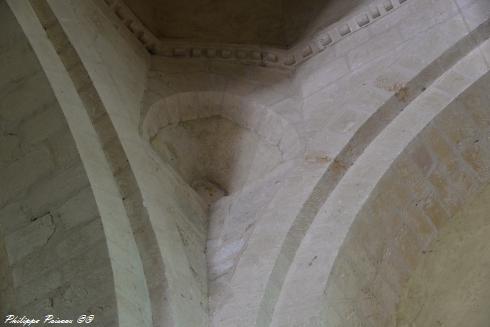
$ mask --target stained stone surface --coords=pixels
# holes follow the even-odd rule
[[[490,291],[488,286],[489,246],[489,204],[490,192],[488,187],[479,194],[462,208],[441,231],[439,235],[424,252],[424,257],[414,273],[410,278],[406,292],[402,298],[397,314],[397,320],[398,326],[460,326],[464,324],[477,327],[487,325],[490,319],[487,307],[490,300]]]

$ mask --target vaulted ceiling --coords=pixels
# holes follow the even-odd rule
[[[218,43],[255,44],[287,48],[295,44],[298,40],[320,28],[331,24],[369,2],[371,0],[178,0],[124,0],[126,4],[143,23],[160,39],[172,39]]]

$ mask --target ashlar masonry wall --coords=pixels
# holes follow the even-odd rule
[[[0,316],[10,314],[40,318],[51,313],[56,318],[76,320],[80,315],[95,315],[96,326],[117,326],[117,320],[113,276],[104,232],[95,199],[72,135],[48,81],[29,43],[6,2],[0,1],[0,220]]]
[[[207,326],[207,283],[205,258],[206,226],[204,219],[204,210],[196,193],[185,184],[166,166],[162,164],[150,146],[139,134],[139,108],[146,81],[149,54],[112,19],[114,15],[102,1],[47,1],[48,6],[61,26],[63,36],[76,52],[93,93],[107,115],[106,120],[96,127],[103,135],[109,125],[120,147],[112,160],[122,163],[130,174],[116,174],[115,178],[122,190],[130,186],[130,197],[122,196],[129,219],[138,222],[131,225],[131,237],[135,238],[139,254],[142,259],[142,270],[130,268],[133,277],[149,286],[149,304],[143,296],[135,301],[136,305],[126,312],[125,319],[130,319],[133,311],[137,314],[143,312],[145,317],[151,312],[154,325]],[[113,156],[115,148],[108,144],[104,148],[106,155]],[[137,265],[133,260],[136,254],[132,253],[127,259],[129,266]],[[159,268],[154,270],[153,262],[159,262]],[[50,41],[56,46],[58,39],[54,38]],[[71,77],[75,79],[78,73],[74,72]],[[83,97],[84,90],[77,90]],[[127,177],[132,174],[133,180]]]

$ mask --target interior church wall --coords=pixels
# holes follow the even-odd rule
[[[120,326],[308,326],[350,326],[367,321],[374,326],[395,326],[396,304],[410,274],[415,270],[420,252],[437,234],[438,210],[455,212],[462,204],[461,191],[474,195],[484,183],[485,153],[481,147],[488,127],[467,114],[446,120],[442,127],[426,129],[414,142],[410,142],[438,110],[442,110],[490,68],[488,0],[394,0],[374,2],[351,13],[370,13],[372,20],[358,29],[342,31],[342,37],[295,68],[287,69],[264,65],[227,58],[219,48],[211,59],[196,51],[179,59],[178,48],[172,56],[156,55],[147,30],[139,31],[132,16],[119,13],[117,0],[10,0],[40,60],[68,122],[84,166],[93,192],[109,249],[113,278],[113,290]],[[393,226],[383,220],[397,215],[395,206],[413,205],[412,197],[384,198],[387,189],[390,196],[402,173],[390,165],[402,153],[396,164],[415,166],[414,176],[438,160],[446,164],[441,175],[421,176],[416,183],[431,200],[409,214],[424,220]],[[451,144],[449,152],[458,156],[457,164],[442,155],[432,142],[452,128],[457,120],[478,134],[464,135],[462,146]],[[484,102],[470,109],[484,121]],[[476,87],[467,99],[480,97],[486,90]],[[441,117],[459,109],[452,104]],[[47,116],[50,125],[61,121],[54,116]],[[445,185],[453,177],[463,184]],[[68,163],[77,152],[71,148]],[[382,148],[389,140],[398,144]],[[7,277],[12,274],[4,269],[0,274]],[[44,136],[48,145],[54,136]],[[0,257],[9,256],[7,247]],[[34,151],[43,156],[43,147]],[[478,136],[477,145],[469,141]],[[42,25],[31,26],[38,19]]]
[[[436,2],[415,1],[386,16],[386,20],[381,20],[340,41],[324,52],[298,68],[295,81],[305,98],[301,104],[303,120],[300,132],[306,144],[305,158],[309,162],[296,171],[306,177],[306,170],[311,178],[303,178],[306,185],[295,182],[289,190],[283,189],[284,202],[274,207],[276,214],[264,215],[258,220],[251,238],[257,244],[250,244],[241,255],[234,277],[235,286],[246,284],[250,273],[250,262],[256,258],[274,258],[261,260],[259,267],[253,266],[258,273],[254,277],[254,290],[231,301],[227,299],[228,309],[223,309],[224,315],[230,319],[222,325],[239,322],[245,325],[256,324],[287,324],[315,323],[304,318],[310,310],[313,317],[319,309],[309,303],[320,303],[320,299],[298,296],[297,289],[304,288],[299,273],[291,282],[290,292],[281,288],[295,253],[304,236],[302,232],[315,217],[317,211],[337,182],[369,142],[400,112],[429,85],[459,58],[476,46],[472,29],[468,29],[466,20],[476,8],[484,10],[486,4],[482,2],[467,4],[461,15],[457,7],[451,2],[440,1]],[[396,34],[396,27],[391,32],[390,27],[397,25],[413,26],[411,19],[421,16],[437,18],[424,20],[429,24],[426,30],[418,30],[407,36],[406,43],[390,38],[383,40],[389,33]],[[349,61],[343,57],[332,59],[343,50],[351,49],[351,59],[354,53],[359,63],[355,71],[349,71]],[[475,27],[486,19],[484,15],[475,18],[470,28]],[[255,308],[253,313],[240,311],[246,303]],[[309,193],[309,197],[299,199],[298,190]],[[362,37],[373,36],[372,42],[363,42]],[[239,278],[241,269],[248,273]],[[270,233],[270,226],[275,226],[274,233]],[[315,173],[314,164],[321,166]]]
[[[473,49],[477,49],[488,36],[488,15],[474,15],[475,12],[488,12],[488,4],[481,1],[463,4],[459,7],[455,3],[442,1],[420,2],[407,3],[378,22],[368,26],[364,35],[361,30],[331,46],[334,51],[326,51],[298,68],[299,85],[317,87],[326,86],[318,90],[312,89],[312,95],[305,98],[303,107],[305,120],[309,120],[315,131],[307,142],[307,157],[331,158],[323,175],[304,206],[316,203],[318,208],[325,204],[342,179],[373,139],[416,99],[422,95],[437,78]],[[323,253],[335,253],[330,244],[313,243],[308,234],[319,235],[313,226],[321,216],[318,210],[295,219],[306,228],[312,224],[304,235],[297,233],[291,242],[297,237],[298,252],[306,241],[304,255],[301,259],[298,254],[290,261],[291,267],[268,278],[272,285],[285,281],[275,309],[268,309],[273,312],[272,325],[291,324],[325,324],[317,315],[319,308],[305,303],[321,303],[325,295],[319,294],[322,289],[312,282],[310,289],[297,280],[319,281],[312,277],[306,277],[310,261],[317,256],[310,249],[323,247]],[[389,39],[384,43],[381,34],[376,36],[375,32],[387,28],[387,33],[397,33],[396,29],[405,25],[422,29],[409,34],[405,43],[397,38]],[[351,67],[351,60],[357,58],[359,64],[356,70],[338,73],[338,67]],[[358,53],[355,47],[357,34],[361,34],[358,38],[373,37],[373,41],[361,42]],[[422,24],[414,24],[410,19],[420,19],[426,17],[425,22],[430,26],[425,30]],[[303,68],[312,82],[301,84]],[[350,56],[337,58],[336,54],[350,49]],[[353,209],[357,204],[345,194],[347,202]],[[322,265],[316,257],[316,265]],[[474,68],[467,73],[472,76]],[[324,276],[328,276],[329,272],[323,271]],[[373,51],[379,53],[370,57]],[[342,312],[341,317],[349,314]],[[454,75],[447,78],[452,81]],[[335,225],[330,228],[336,230]]]
[[[256,197],[272,204],[265,206],[255,204],[256,210],[247,210],[242,224],[233,223],[234,213],[223,219],[230,207],[239,213],[245,198],[239,197],[241,205],[235,205],[233,194],[215,203],[212,208],[218,213],[211,215],[210,245],[220,244],[214,253],[210,269],[225,273],[211,282],[212,316],[216,324],[270,324],[281,291],[281,284],[286,275],[297,245],[288,246],[302,241],[301,232],[292,237],[295,228],[307,229],[300,220],[313,219],[318,206],[324,201],[322,193],[329,192],[351,163],[387,124],[441,74],[478,44],[471,33],[485,18],[472,15],[476,7],[486,5],[482,2],[464,3],[461,8],[451,1],[412,1],[403,5],[394,12],[345,38],[301,66],[293,74],[212,60],[192,59],[165,59],[154,56],[142,109],[144,120],[150,107],[157,103],[162,111],[161,116],[151,115],[153,124],[150,128],[163,134],[162,125],[178,123],[183,115],[185,121],[196,119],[204,115],[193,109],[201,105],[206,115],[222,105],[229,94],[246,98],[236,107],[251,108],[245,102],[259,103],[276,112],[290,123],[298,137],[302,148],[306,147],[302,163],[291,161],[293,169],[279,177],[280,185],[272,187],[266,182],[261,186],[266,195],[255,189],[255,196],[246,198],[251,204]],[[175,159],[171,151],[159,141],[153,140],[163,157]],[[252,109],[242,109],[244,119],[253,121],[257,117]],[[237,295],[233,290],[249,283],[254,281],[244,294]],[[320,185],[327,174],[337,175],[326,185]],[[283,320],[288,320],[289,315],[281,315]],[[242,307],[252,308],[246,313]],[[274,233],[269,232],[274,225]]]

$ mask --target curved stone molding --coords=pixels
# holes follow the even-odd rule
[[[206,325],[207,309],[207,284],[205,258],[202,254],[206,246],[204,212],[194,198],[194,192],[160,163],[148,143],[139,137],[136,121],[132,120],[132,114],[138,110],[139,96],[143,94],[143,87],[139,89],[146,74],[148,54],[141,51],[128,41],[91,1],[53,1],[47,3],[61,26],[62,33],[52,34],[51,42],[56,46],[65,41],[73,51],[57,48],[59,55],[67,67],[88,115],[100,115],[91,121],[97,137],[103,143],[103,150],[116,186],[114,198],[121,197],[123,209],[114,207],[117,213],[113,215],[114,224],[108,227],[108,231],[113,233],[121,228],[116,220],[128,217],[130,231],[126,236],[129,242],[134,240],[137,253],[120,251],[128,256],[129,260],[118,265],[118,271],[127,272],[128,282],[118,288],[134,288],[129,304],[120,304],[119,325],[144,326],[148,324],[155,326],[180,325],[197,326]],[[142,291],[135,288],[132,277],[149,289],[148,299],[142,299]],[[90,46],[85,43],[95,39],[96,43]],[[52,26],[46,26],[49,37]],[[135,321],[143,316],[144,321]],[[138,312],[133,311],[135,304]]]
[[[304,152],[298,135],[291,123],[275,112],[262,105],[241,99],[239,96],[208,91],[210,92],[200,92],[180,93],[163,99],[151,106],[142,122],[142,136],[148,140],[152,139],[159,131],[170,125],[175,125],[187,121],[207,118],[215,116],[221,116],[234,122],[243,128],[250,130],[260,136],[270,145],[278,148],[281,154],[282,160],[289,160],[297,157]]]
[[[90,313],[95,315],[93,324],[106,326],[117,320],[117,307],[111,258],[103,223],[89,179],[78,150],[74,135],[55,96],[54,92],[21,26],[5,0],[0,5],[0,86],[0,180],[2,185],[0,192],[0,313],[4,327],[7,314],[39,318],[48,314],[73,313],[67,318],[76,319],[74,313]]]
[[[230,61],[246,64],[250,64],[268,67],[277,67],[287,69],[292,69],[307,60],[343,39],[381,19],[409,1],[405,0],[383,0],[370,5],[362,12],[353,17],[342,20],[316,33],[312,36],[289,49],[285,49],[248,45],[224,44],[214,44],[183,42],[172,40],[161,40],[154,36],[138,19],[122,0],[94,0],[101,1],[114,13],[113,17],[121,22],[135,37],[150,54],[171,58],[211,59],[215,60]]]
[[[171,319],[169,304],[167,298],[168,287],[165,275],[165,270],[155,233],[152,228],[148,213],[143,203],[143,199],[134,174],[130,167],[129,162],[110,117],[76,51],[70,43],[60,24],[45,2],[32,1],[32,5],[46,28],[46,33],[59,55],[78,91],[99,139],[115,180],[131,225],[141,259],[151,301],[153,326],[165,326]]]
[[[286,257],[298,248],[310,225],[327,199],[347,172],[373,140],[402,112],[418,97],[422,95],[430,85],[466,55],[480,45],[488,36],[488,21],[473,32],[464,37],[421,71],[411,80],[405,84],[404,89],[407,90],[403,97],[397,92],[374,113],[366,121],[357,131],[328,167],[316,184],[310,195],[303,205],[291,227],[281,247],[281,256]],[[291,264],[292,256],[290,260],[277,261],[268,283],[267,289],[263,298],[259,315],[264,320],[270,317],[273,306],[274,293],[273,288],[283,282],[287,271],[283,268]],[[460,56],[453,55],[457,50]]]
[[[381,223],[373,227],[370,222],[362,223],[361,230],[368,238],[369,256],[357,255],[356,275],[362,276],[373,271],[373,265],[377,265],[395,250],[384,247],[385,243],[375,230],[386,228],[388,237],[396,238],[400,230],[392,227],[391,222],[399,227],[396,212],[404,206],[396,206],[391,210],[367,210],[367,203],[376,204],[379,208],[397,204],[389,198],[394,195],[395,191],[383,192],[384,198],[373,202],[375,188],[382,176],[388,176],[390,170],[400,153],[412,148],[412,140],[442,112],[451,107],[459,107],[457,97],[490,69],[477,48],[442,76],[420,96],[415,100],[370,144],[341,181],[324,204],[305,236],[286,278],[271,326],[279,326],[287,321],[299,324],[307,322],[321,325],[327,323],[335,325],[341,321],[351,326],[372,316],[368,312],[358,317],[359,312],[341,306],[349,299],[357,306],[369,304],[356,302],[362,291],[368,290],[361,299],[370,299],[372,306],[380,305],[373,314],[377,314],[371,319],[379,319],[374,325],[383,326],[396,301],[396,296],[386,284],[369,284],[380,288],[374,290],[382,295],[373,301],[368,289],[364,289],[356,280],[344,282],[344,286],[349,285],[359,292],[355,296],[351,293],[345,294],[332,289],[324,290],[337,252],[345,237],[351,228],[351,224],[364,213],[373,220],[382,214],[394,221]],[[413,186],[416,197],[420,197],[419,201],[406,201],[420,207],[436,226],[441,224],[448,217],[446,211],[454,208],[455,203],[447,193],[443,202],[428,200],[434,192],[432,186],[428,189],[424,187],[428,177],[421,177],[412,183],[410,178],[421,175],[407,169],[401,170],[405,173],[392,180],[405,181],[396,192],[401,192],[404,187]],[[436,160],[438,155],[453,157],[443,146],[433,150],[440,153],[433,155],[421,150],[419,154],[415,155],[421,169],[430,169],[439,161],[443,162],[447,159]],[[461,123],[462,129],[449,127],[444,129],[455,137],[462,137],[462,133],[471,133],[471,122],[461,119],[455,119],[452,124]],[[485,124],[476,130],[483,134],[479,138],[471,136],[467,141],[472,140],[478,143],[488,131]],[[471,160],[473,152],[464,148],[462,142],[456,152],[467,152],[466,161]],[[374,277],[381,275],[399,276],[388,270],[384,274],[374,268]],[[467,183],[481,184],[471,171]],[[293,316],[288,313],[292,307],[303,313]],[[366,244],[366,238],[354,238],[358,245]],[[329,303],[328,312],[320,318],[317,314],[326,307]],[[434,188],[441,188],[440,192],[444,193],[444,184],[434,184]],[[484,121],[488,121],[487,115],[474,113]],[[317,307],[305,306],[301,303],[319,303]],[[451,178],[456,183],[464,182],[463,176],[458,175],[457,181]],[[482,174],[489,174],[485,170],[486,165],[480,164]],[[426,139],[435,142],[439,139],[434,135]],[[434,175],[433,183],[444,180]],[[340,272],[339,278],[350,277],[346,273]],[[392,255],[393,260],[404,256]],[[487,73],[480,83],[489,78]],[[298,286],[299,275],[303,283]],[[393,266],[382,266],[389,270]],[[476,146],[467,143],[470,148]],[[374,283],[381,280],[369,280]]]
[[[149,293],[145,279],[140,255],[134,238],[132,226],[119,189],[114,177],[110,161],[101,143],[100,129],[96,129],[92,123],[89,111],[97,108],[87,106],[82,99],[79,91],[86,87],[89,80],[75,60],[74,66],[67,65],[68,56],[60,56],[57,50],[65,49],[66,39],[46,1],[7,1],[16,16],[26,35],[45,73],[68,124],[74,139],[90,183],[103,227],[105,242],[109,254],[110,274],[113,279],[112,283],[107,283],[99,288],[113,290],[115,303],[112,311],[101,317],[107,320],[99,324],[126,326],[152,326],[152,322]],[[89,303],[94,300],[82,284],[72,293],[81,298],[90,297]],[[59,249],[80,246],[74,242]],[[104,252],[93,254],[95,260]],[[44,192],[50,196],[53,189],[48,189]],[[64,184],[71,184],[72,180],[64,180]],[[94,262],[91,268],[96,268],[99,263]],[[44,308],[43,315],[52,310]],[[55,301],[51,298],[51,307]],[[69,302],[71,298],[63,300]],[[46,281],[41,286],[50,282]],[[57,274],[65,274],[61,271]],[[88,238],[93,236],[88,234]],[[84,282],[88,282],[88,277]]]
[[[395,321],[397,305],[402,297],[409,278],[413,273],[438,234],[455,214],[485,186],[490,182],[488,139],[489,132],[488,91],[488,73],[467,89],[454,101],[436,116],[408,145],[381,178],[357,216],[341,248],[325,290],[328,312],[324,315],[332,322],[340,318],[340,312],[351,312],[349,323],[353,324],[357,321],[367,321],[376,326],[391,326]]]

